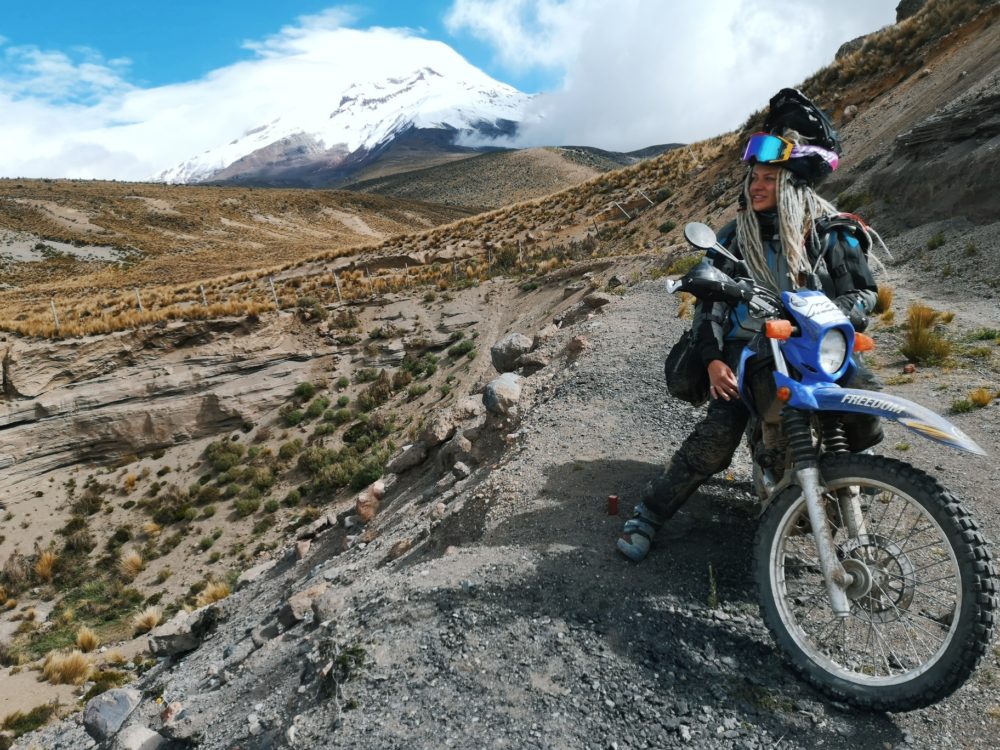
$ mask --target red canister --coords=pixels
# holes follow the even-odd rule
[[[618,515],[619,511],[619,499],[617,495],[609,495],[607,500],[608,514],[611,515]]]

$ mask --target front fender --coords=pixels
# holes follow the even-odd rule
[[[868,414],[895,421],[926,438],[964,451],[983,456],[987,455],[985,450],[953,424],[939,415],[916,403],[900,397],[878,392],[840,387],[833,384],[823,384],[810,389],[817,410],[859,413]]]

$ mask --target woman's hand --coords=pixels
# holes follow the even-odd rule
[[[728,401],[734,398],[739,400],[739,395],[736,377],[731,368],[723,360],[712,360],[708,366],[708,373],[710,381],[710,394],[713,399],[721,398]]]

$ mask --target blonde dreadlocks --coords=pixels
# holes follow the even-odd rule
[[[814,226],[820,218],[839,213],[832,204],[821,197],[810,187],[797,181],[791,172],[782,168],[778,173],[777,196],[777,213],[779,234],[793,288],[801,287],[805,274],[811,271],[805,245],[807,234],[811,241],[817,241]],[[777,291],[781,288],[780,280],[775,278],[767,263],[766,253],[761,238],[761,228],[759,219],[754,211],[747,209],[737,213],[737,241],[752,274],[756,281]],[[750,202],[749,188],[752,170],[747,172],[744,182],[743,194],[748,206]],[[784,137],[797,143],[801,140],[796,131],[785,131]]]

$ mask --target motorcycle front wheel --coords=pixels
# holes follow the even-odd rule
[[[800,675],[830,697],[872,710],[905,711],[929,705],[945,698],[965,682],[987,650],[991,638],[996,597],[995,575],[987,545],[975,520],[955,497],[928,475],[903,462],[885,457],[844,453],[825,455],[820,467],[827,493],[828,521],[841,562],[855,580],[847,594],[852,603],[849,617],[836,617],[831,610],[804,501],[797,486],[785,489],[763,513],[755,539],[755,570],[762,616],[783,655]],[[852,538],[839,518],[837,491],[853,491],[864,524]]]

